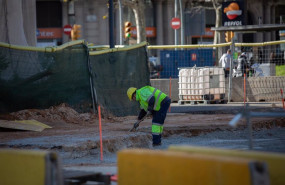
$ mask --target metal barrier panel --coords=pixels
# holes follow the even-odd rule
[[[160,51],[160,63],[162,67],[162,71],[160,73],[160,78],[178,78],[178,68],[187,67],[191,67],[195,66],[197,67],[210,66],[214,66],[215,62],[214,57],[214,53],[213,49],[187,49],[183,50],[164,50]]]

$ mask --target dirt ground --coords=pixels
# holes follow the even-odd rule
[[[90,113],[80,114],[63,103],[62,105],[43,110],[32,109],[24,110],[6,115],[0,115],[0,119],[13,120],[35,119],[52,127],[41,132],[24,131],[5,129],[0,129],[0,148],[15,148],[54,150],[62,156],[64,165],[81,164],[89,164],[94,163],[94,158],[99,158],[100,145],[98,116]],[[237,128],[231,128],[228,124],[236,114],[209,114],[169,113],[164,125],[163,141],[167,144],[159,148],[166,148],[171,144],[176,143],[182,143],[189,138],[197,137],[197,143],[199,137],[203,138],[205,134],[223,132],[218,135],[220,136],[224,134],[229,139],[234,132],[242,131],[246,131],[246,125],[244,120],[240,121]],[[133,147],[148,148],[152,148],[151,141],[151,116],[141,123],[138,132],[128,132],[136,120],[136,116],[120,117],[105,116],[102,120],[102,129],[104,153],[106,163],[115,163],[114,154],[121,149]],[[279,132],[281,138],[284,134],[285,118],[254,118],[252,120],[254,131],[257,132],[261,130],[272,130],[273,133],[268,133],[267,136],[274,135],[274,132]],[[281,144],[285,144],[283,138],[280,139]],[[170,140],[175,137],[175,141]]]
[[[98,115],[87,113],[80,114],[73,109],[62,103],[61,105],[42,110],[36,109],[28,109],[4,115],[0,115],[0,119],[9,120],[29,120],[33,119],[46,124],[52,127],[51,129],[46,129],[42,132],[24,131],[20,131],[0,128],[1,135],[0,136],[0,141],[5,142],[11,140],[47,136],[66,135],[87,134],[91,134],[95,136],[99,136],[99,124]],[[168,113],[168,115],[164,125],[164,136],[170,136],[168,135],[179,133],[183,130],[185,135],[190,129],[192,135],[198,135],[201,129],[206,132],[217,129],[232,129],[227,123],[236,115],[230,114],[200,114]],[[133,134],[135,132],[129,132],[129,130],[137,120],[137,116],[117,117],[108,116],[102,117],[102,128],[103,136],[107,135],[111,135],[114,137]],[[270,128],[273,124],[281,126],[285,126],[284,119],[276,118],[258,118],[252,119],[255,128],[265,127]],[[149,117],[141,123],[139,129],[140,132],[147,132],[151,125],[151,117]],[[245,127],[245,121],[241,119],[239,126]]]

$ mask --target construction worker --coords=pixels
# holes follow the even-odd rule
[[[238,58],[238,63],[237,70],[238,74],[237,77],[241,76],[241,77],[245,76],[243,75],[248,73],[247,72],[249,69],[247,58],[247,56],[245,52],[243,52]]]
[[[139,89],[138,89],[134,87],[130,87],[127,91],[127,95],[131,102],[132,101],[139,101],[141,110],[138,116],[138,120],[140,120],[144,118],[144,116],[148,115],[152,115],[153,116],[152,123],[152,132],[153,146],[156,146],[161,145],[161,137],[163,130],[163,126],[171,101],[171,100],[166,94],[159,90],[153,87],[149,86],[145,86]]]
[[[230,71],[230,64],[232,59],[230,58],[232,58],[231,55],[231,50],[229,49],[228,48],[227,53],[223,54],[219,61],[219,65],[223,67],[224,71],[225,77],[229,77]]]

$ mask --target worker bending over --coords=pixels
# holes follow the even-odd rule
[[[130,87],[127,91],[128,98],[132,101],[139,101],[141,110],[138,117],[138,120],[142,120],[141,119],[148,114],[153,116],[152,123],[152,130],[153,146],[156,146],[161,145],[161,137],[163,130],[163,126],[171,100],[166,94],[159,90],[153,87],[149,86],[146,86],[139,89],[138,89],[134,87]]]

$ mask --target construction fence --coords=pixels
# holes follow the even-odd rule
[[[115,49],[110,49],[99,51],[89,51],[90,62],[94,85],[95,90],[96,94],[95,97],[98,104],[106,108],[111,114],[118,116],[123,116],[128,115],[137,114],[139,110],[139,107],[137,103],[129,101],[126,92],[129,87],[135,87],[139,88],[150,84],[148,62],[147,64],[146,42],[138,45],[130,47]]]
[[[225,78],[223,71],[217,66],[219,59],[217,49],[225,50],[231,47],[231,43],[212,45],[158,46],[147,46],[146,42],[140,44],[109,49],[108,46],[94,46],[88,45],[82,40],[78,40],[56,47],[41,48],[17,46],[4,43],[0,43],[0,112],[11,112],[30,108],[44,109],[64,102],[79,112],[96,112],[98,105],[102,107],[104,113],[110,113],[116,116],[136,115],[139,110],[139,104],[129,101],[126,94],[127,89],[132,86],[139,88],[150,84],[164,91],[174,100],[187,100],[194,96],[196,101],[202,100],[207,103],[211,100],[221,99],[226,100],[229,91],[232,91],[232,100],[239,96],[238,102],[244,94],[234,92],[237,86],[239,92],[243,87],[243,77]],[[284,53],[281,52],[285,41],[277,41],[265,43],[243,44],[236,43],[233,54],[233,69],[240,53],[245,51],[251,63],[264,67],[263,76],[254,72],[246,77],[246,92],[248,96],[270,97],[257,99],[252,98],[248,100],[280,101],[280,89],[285,89],[284,78]],[[179,70],[185,68],[190,70],[184,74],[192,74],[192,78],[196,80],[191,85],[179,83]],[[160,54],[159,59],[151,56],[152,50]],[[192,96],[186,92],[198,92],[203,94]],[[232,87],[229,89],[229,79],[232,79]],[[279,94],[277,98],[270,98],[274,95]],[[158,78],[155,82],[149,78]],[[273,79],[277,75],[279,80]],[[199,84],[202,78],[203,84]]]
[[[97,107],[100,105],[105,113],[110,113],[116,116],[122,116],[136,114],[139,110],[139,105],[129,101],[126,94],[127,89],[131,86],[140,87],[150,84],[149,79],[149,72],[147,62],[146,43],[128,47],[111,49],[96,49],[91,52],[85,42],[82,40],[68,43],[58,47],[44,48],[15,46],[4,43],[0,43],[0,112],[9,112],[33,108],[42,109],[63,103],[67,104],[79,112],[96,111]]]
[[[245,53],[248,70],[249,70],[247,76],[284,76],[285,54],[285,40],[283,41],[278,41],[259,43],[236,43],[233,45],[230,43],[212,45],[214,44],[183,45],[163,45],[147,46],[152,73],[158,73],[157,75],[153,75],[153,78],[178,78],[179,68],[189,67],[220,66],[219,60],[223,53],[226,53],[227,49],[235,49],[232,51],[233,69],[233,74],[238,65],[239,56],[243,53]],[[249,72],[253,72],[250,75]]]
[[[263,101],[277,101],[281,100],[281,91],[284,91],[285,85],[285,60],[284,49],[285,41],[273,41],[275,42],[253,43],[228,43],[212,45],[213,44],[195,45],[174,45],[148,46],[151,75],[151,84],[156,87],[163,90],[172,96],[172,101],[180,103],[182,102],[194,104],[198,103],[225,102],[229,100],[234,101],[252,101],[256,102]],[[221,55],[227,51],[227,49],[232,49],[232,75],[223,79],[224,71],[220,71],[221,65],[219,62]],[[238,72],[238,68],[240,57],[243,52],[246,57],[246,63],[245,78],[243,73]]]

